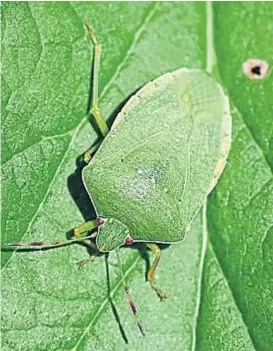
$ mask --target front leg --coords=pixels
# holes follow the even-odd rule
[[[93,68],[92,87],[92,105],[89,113],[92,114],[101,133],[103,138],[108,134],[109,130],[107,123],[99,107],[98,89],[99,81],[100,57],[101,59],[101,44],[98,43],[97,39],[88,22],[85,22],[85,25],[88,31],[89,36],[94,45],[94,64]],[[99,147],[101,143],[101,141],[93,146],[84,153],[83,159],[86,164],[89,163],[93,155]]]
[[[84,162],[87,164],[91,161],[92,157],[94,154],[98,149],[101,143],[101,141],[100,141],[94,145],[84,153],[83,158]]]
[[[98,227],[99,222],[97,221],[99,220],[91,220],[93,221],[88,221],[82,224],[75,228],[74,229],[74,237],[77,238],[82,238],[82,234],[84,234]],[[96,246],[92,241],[88,240],[83,240],[83,241],[86,245],[90,247],[95,251],[97,251],[98,250]],[[87,238],[90,239],[90,238],[92,239],[96,237],[97,233],[98,232],[96,232],[92,234]]]
[[[85,25],[88,31],[89,36],[92,41],[94,45],[94,59],[93,76],[92,99],[92,106],[91,110],[92,114],[94,117],[100,131],[103,137],[104,137],[108,134],[109,130],[108,126],[99,107],[98,102],[98,89],[99,77],[100,61],[102,46],[98,42],[96,37],[94,31],[92,31],[90,24],[87,22],[85,22]]]

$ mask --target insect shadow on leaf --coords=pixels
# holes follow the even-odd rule
[[[121,321],[117,310],[111,296],[111,286],[110,279],[109,264],[108,260],[109,256],[109,253],[106,253],[105,256],[106,275],[107,291],[108,300],[111,306],[112,311],[116,321],[119,327],[120,332],[125,343],[128,344],[128,339],[126,335],[125,331],[121,323]]]
[[[93,205],[83,183],[82,172],[83,168],[86,166],[86,162],[84,160],[84,154],[82,154],[76,158],[76,168],[74,172],[68,176],[67,180],[67,184],[70,194],[81,213],[85,221],[88,221],[96,219],[96,213]],[[114,123],[115,119],[126,103],[139,89],[137,89],[122,101],[114,110],[108,119],[108,123],[110,127]],[[90,121],[92,126],[95,130],[98,136],[98,137],[91,147],[97,144],[103,140],[99,135],[100,135],[98,128],[91,113],[89,113],[90,117]],[[66,233],[67,239],[71,239],[74,235],[74,230],[73,228]],[[85,246],[87,250],[91,256],[95,252],[83,243],[79,241],[79,244]],[[90,92],[89,104],[92,97],[92,86],[90,86]],[[88,107],[88,111],[90,112],[90,107]]]

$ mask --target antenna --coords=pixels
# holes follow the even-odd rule
[[[117,257],[118,261],[118,265],[119,267],[123,285],[125,293],[127,294],[128,300],[130,306],[134,316],[135,316],[137,325],[142,335],[145,336],[145,332],[140,319],[139,316],[138,311],[130,293],[129,288],[125,280],[125,277],[123,271],[119,254],[119,248],[115,250],[116,252]]]

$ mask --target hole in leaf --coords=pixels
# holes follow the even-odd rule
[[[261,73],[261,67],[260,66],[256,66],[252,68],[251,71],[253,74],[260,75]]]
[[[249,79],[264,79],[267,74],[269,66],[267,62],[263,60],[257,59],[248,59],[247,61],[243,63],[243,67],[242,67],[244,72]]]

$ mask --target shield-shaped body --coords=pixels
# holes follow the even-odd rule
[[[134,241],[173,243],[183,240],[193,219],[202,205],[206,197],[216,184],[224,168],[231,142],[231,120],[228,99],[220,85],[203,70],[181,69],[174,72],[163,75],[143,87],[127,102],[117,117],[109,133],[88,166],[83,169],[84,184],[92,200],[98,217],[111,218],[125,225]]]

